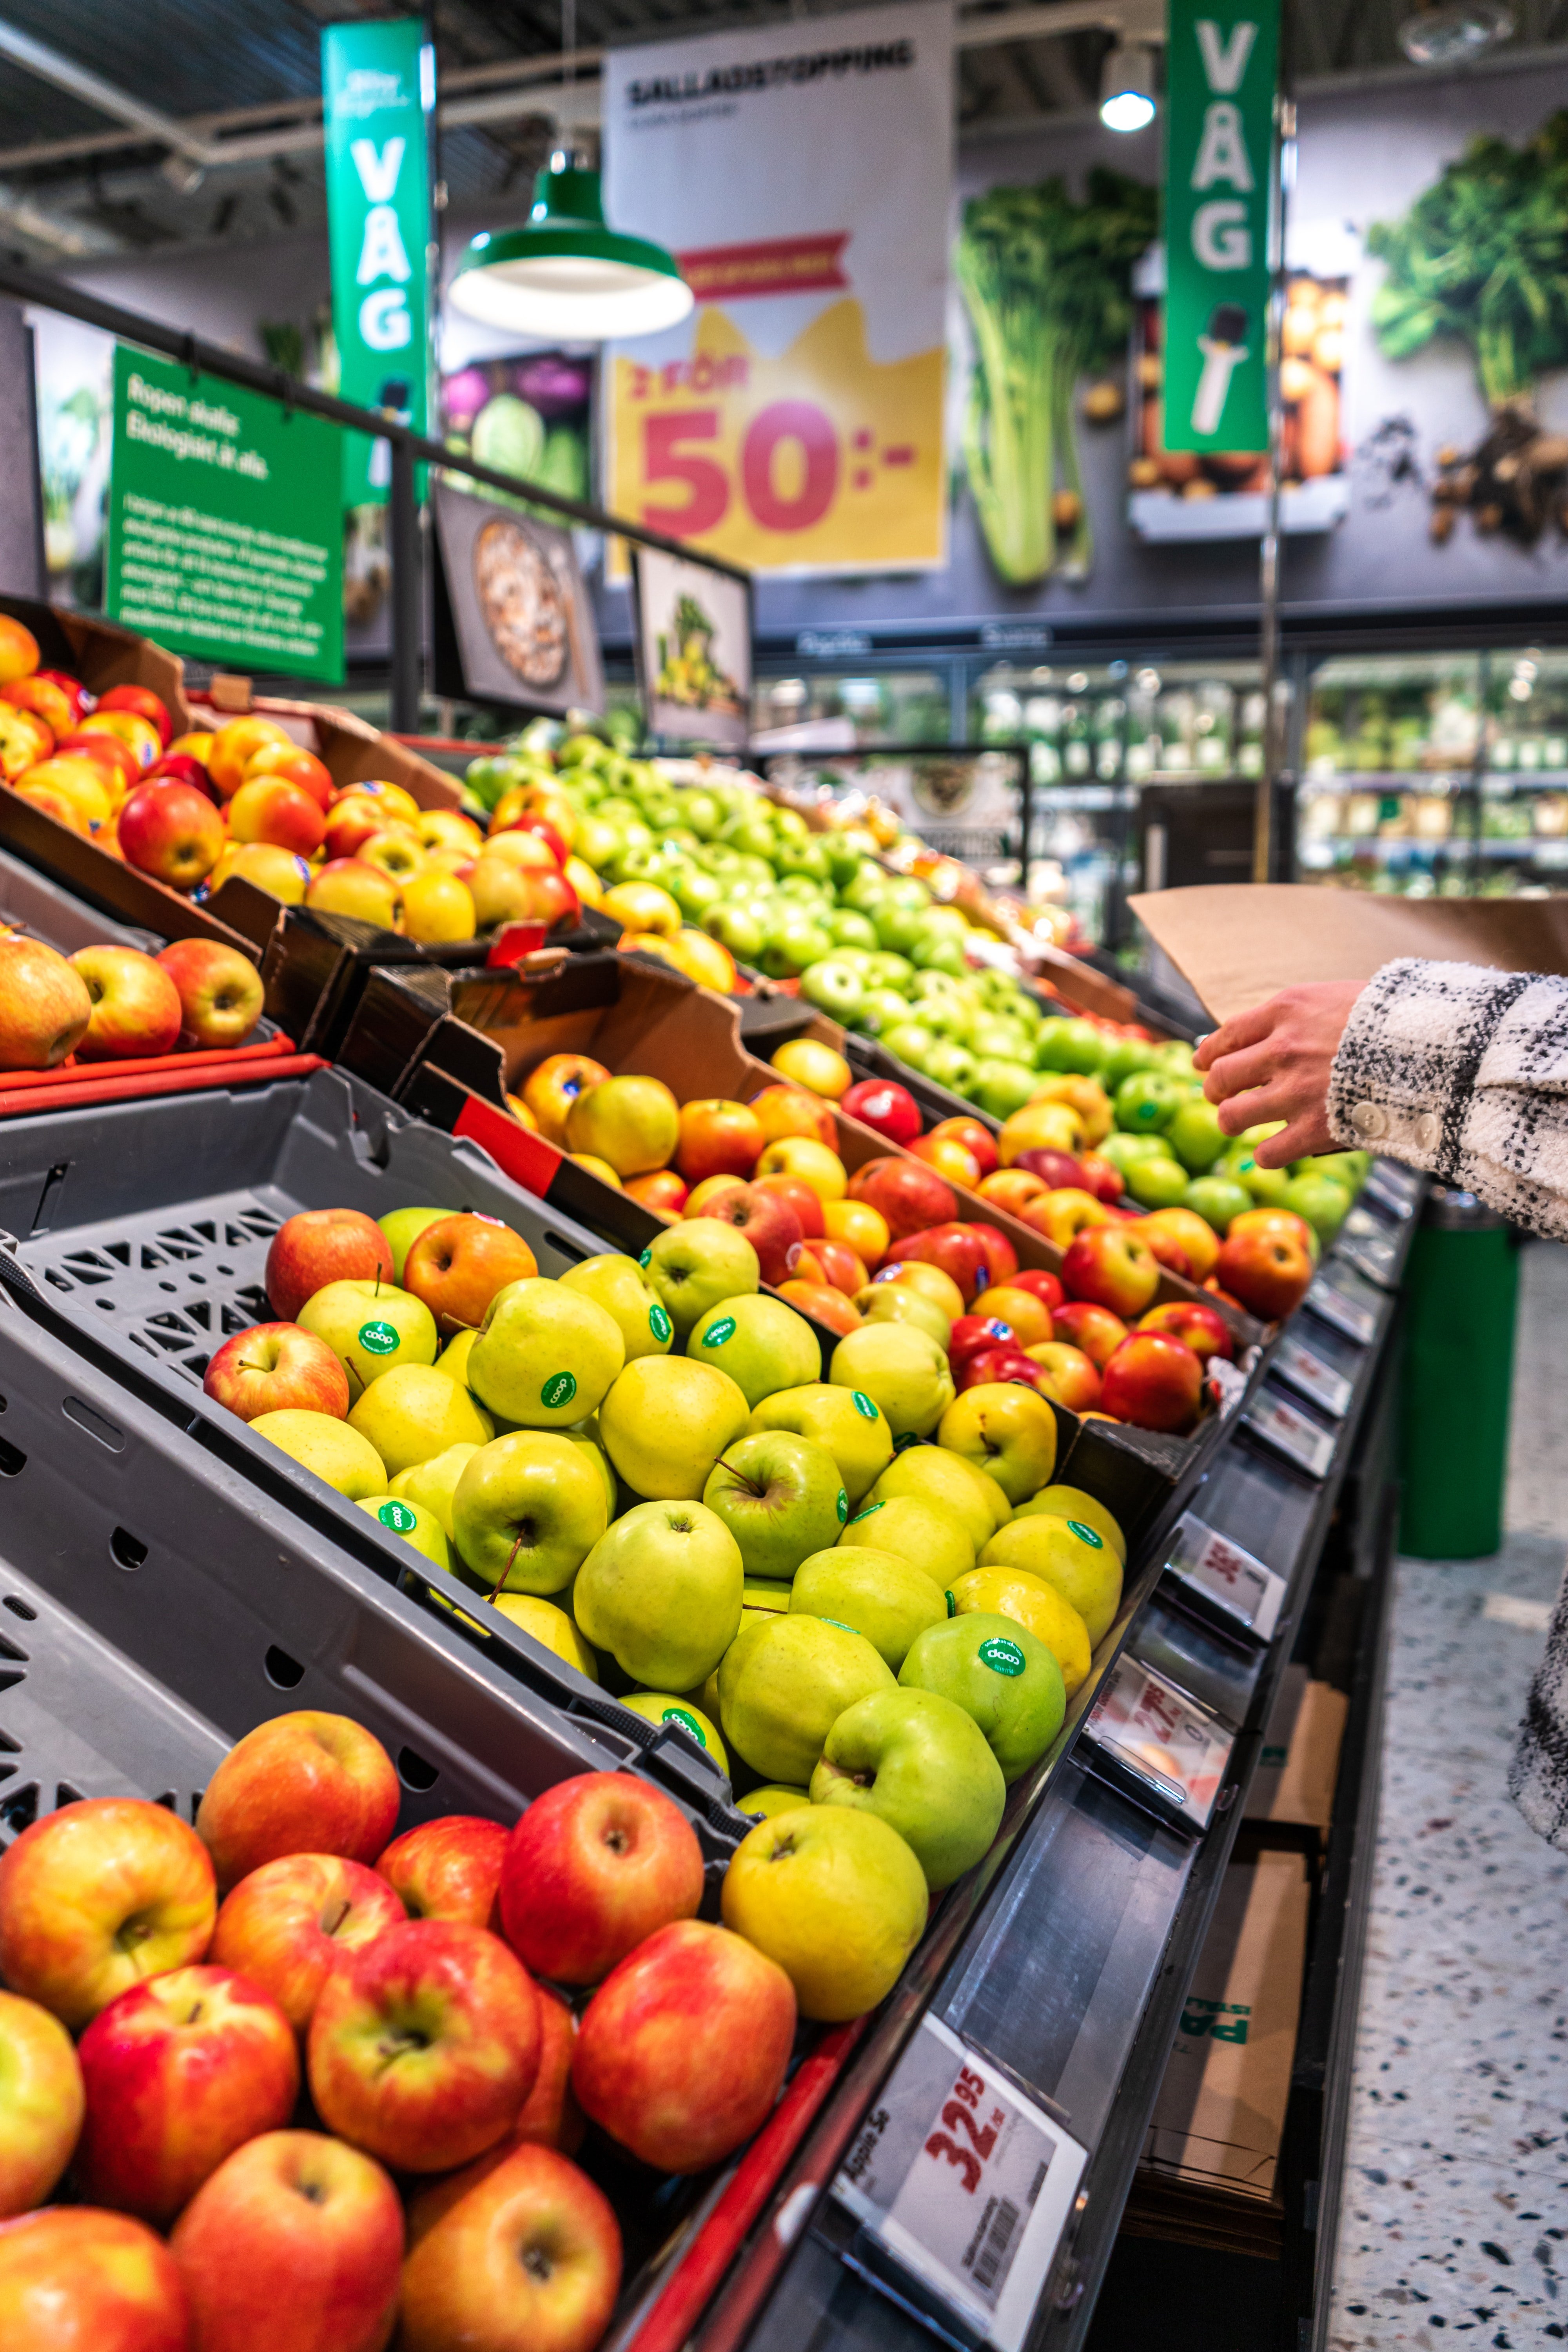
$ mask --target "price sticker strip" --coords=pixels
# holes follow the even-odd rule
[[[1326,1474],[1333,1456],[1337,1433],[1321,1429],[1284,1399],[1271,1394],[1265,1387],[1244,1419],[1244,1427],[1315,1480],[1321,1480]]]
[[[866,2120],[835,2182],[833,2195],[898,2268],[923,2285],[973,2335],[999,2352],[1020,2352],[1075,2200],[1088,2151],[994,2066],[939,2020],[927,2016],[878,2105]]]
[[[1353,1384],[1350,1379],[1329,1365],[1300,1339],[1291,1335],[1283,1338],[1273,1357],[1270,1370],[1333,1419],[1342,1419],[1352,1399]]]
[[[1119,1658],[1084,1723],[1081,1736],[1133,1777],[1142,1796],[1154,1799],[1158,1811],[1200,1832],[1208,1825],[1233,1743],[1231,1735],[1215,1718],[1155,1670],[1125,1652]]]
[[[1184,1516],[1174,1530],[1166,1572],[1220,1611],[1229,1622],[1258,1642],[1271,1641],[1288,1590],[1285,1580],[1254,1557],[1189,1513]]]
[[[1375,1336],[1378,1321],[1377,1306],[1357,1298],[1333,1282],[1327,1272],[1321,1270],[1312,1282],[1304,1298],[1304,1305],[1331,1328],[1362,1345],[1369,1344]]]

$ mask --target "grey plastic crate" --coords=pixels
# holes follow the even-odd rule
[[[135,948],[154,954],[166,943],[160,935],[97,912],[63,887],[0,849],[0,921],[18,928],[68,955],[88,945],[105,943]]]

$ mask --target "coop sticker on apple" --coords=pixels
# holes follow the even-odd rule
[[[405,1504],[395,1500],[382,1504],[375,1512],[379,1523],[399,1535],[412,1534],[417,1525],[416,1513]]]
[[[983,1642],[978,1652],[979,1658],[991,1670],[1009,1678],[1018,1676],[1025,1671],[1026,1660],[1023,1652],[1016,1643],[1007,1638],[993,1637]]]
[[[400,1335],[393,1325],[384,1320],[372,1320],[361,1327],[357,1336],[359,1344],[368,1353],[377,1356],[386,1356],[395,1351],[400,1344]]]
[[[723,1317],[710,1327],[703,1337],[702,1345],[706,1348],[718,1348],[723,1346],[735,1332],[736,1323],[734,1317]]]
[[[927,2016],[876,2107],[868,2116],[834,2184],[835,2199],[859,2221],[879,2254],[937,2296],[973,2332],[998,2352],[1020,2352],[1053,2263],[1087,2158],[1086,2150],[1023,2092],[940,2021]]]
[[[1083,1523],[1069,1518],[1067,1523],[1070,1531],[1091,1549],[1097,1550],[1104,1548],[1103,1540],[1099,1533]]]
[[[559,1371],[546,1380],[541,1390],[541,1402],[549,1410],[558,1410],[570,1402],[576,1393],[578,1384],[574,1375],[565,1371]]]
[[[836,1507],[838,1519],[841,1526],[847,1521],[848,1511],[847,1498],[845,1490],[841,1488],[837,1493]]]
[[[852,1394],[852,1402],[857,1412],[863,1417],[870,1421],[879,1419],[879,1407],[864,1391],[855,1391]]]
[[[663,1307],[656,1303],[649,1308],[648,1320],[650,1330],[655,1339],[662,1346],[671,1339],[673,1327],[670,1318]]]

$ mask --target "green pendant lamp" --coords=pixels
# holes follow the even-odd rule
[[[558,150],[536,176],[533,205],[527,225],[516,229],[481,233],[471,239],[449,289],[453,307],[478,321],[545,340],[595,341],[647,335],[677,324],[690,312],[695,299],[670,252],[650,241],[612,230],[605,221],[599,173],[569,152]]]

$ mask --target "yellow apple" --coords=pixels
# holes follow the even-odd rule
[[[387,1492],[387,1473],[379,1454],[365,1437],[331,1415],[297,1409],[287,1409],[259,1415],[248,1427],[353,1501]]]
[[[847,2022],[876,2006],[892,1988],[925,1928],[930,1906],[925,1876],[913,1853],[896,1831],[872,1814],[808,1804],[773,1811],[741,1843],[726,1872],[721,1898],[723,1921],[777,1963],[792,1979],[802,2016],[820,2022]]]
[[[938,1444],[960,1454],[993,1478],[1016,1508],[1051,1477],[1057,1458],[1058,1435],[1056,1417],[1050,1403],[1033,1391],[1013,1382],[982,1382],[964,1391],[946,1407],[938,1428]]]
[[[371,1384],[348,1414],[349,1424],[370,1441],[384,1462],[391,1478],[460,1444],[482,1445],[496,1434],[492,1420],[475,1402],[466,1386],[437,1367],[411,1364],[395,1368]]]

